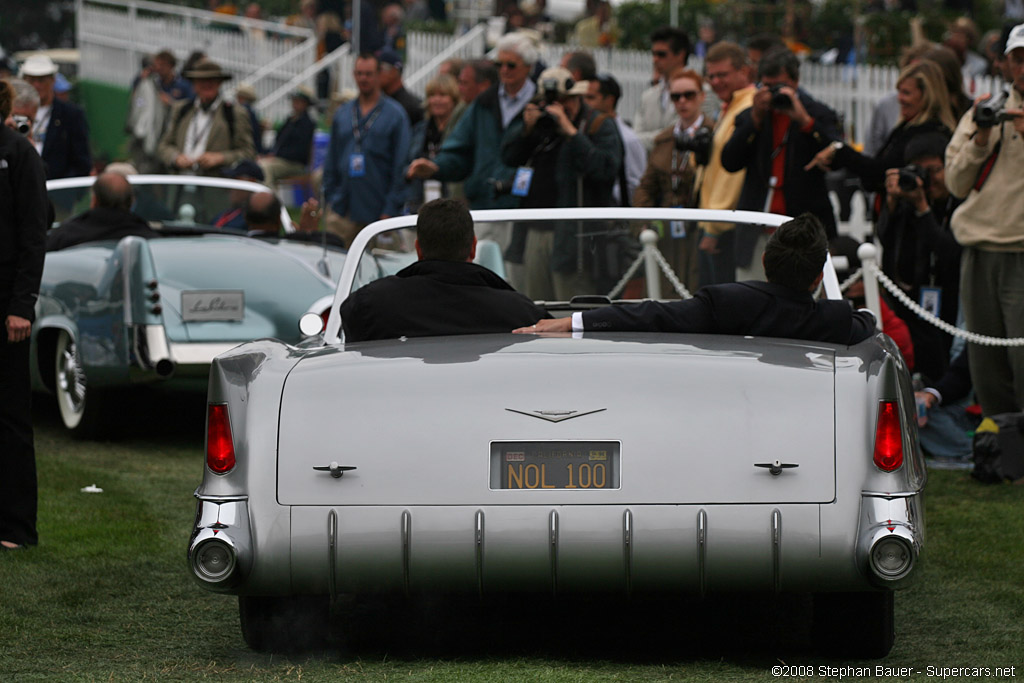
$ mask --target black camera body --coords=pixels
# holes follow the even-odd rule
[[[787,95],[781,92],[781,90],[784,86],[780,84],[775,84],[768,87],[771,93],[770,105],[773,109],[782,110],[790,110],[793,106],[791,98]]]
[[[29,117],[22,115],[14,115],[12,118],[15,125],[15,130],[20,134],[27,137],[31,131],[32,127]]]
[[[713,135],[709,129],[705,128],[699,128],[691,135],[681,130],[675,137],[675,146],[678,151],[691,151],[694,155],[695,161],[697,165],[705,165],[709,162]]]
[[[900,189],[905,192],[910,192],[918,189],[918,180],[920,179],[922,187],[927,188],[930,179],[928,170],[913,164],[910,164],[898,170],[898,185]]]
[[[539,105],[545,107],[551,104],[558,102],[559,98],[558,85],[558,80],[553,78],[549,78],[542,81],[540,87],[541,95]]]
[[[977,104],[974,113],[974,121],[978,128],[991,128],[1001,122],[1010,118],[1005,114],[1005,109],[1009,94],[1008,91],[1003,91]]]

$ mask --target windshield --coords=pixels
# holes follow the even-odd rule
[[[146,220],[157,230],[169,228],[202,229],[217,227],[245,231],[244,206],[252,191],[248,189],[187,184],[133,183],[134,200],[133,211]],[[55,226],[90,208],[91,185],[50,190],[49,194],[55,210]]]

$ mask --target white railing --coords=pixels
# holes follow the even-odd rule
[[[77,44],[81,51],[79,78],[128,88],[139,70],[141,56],[168,48],[181,60],[196,50],[201,50],[235,77],[233,84],[248,81],[260,96],[268,95],[312,64],[315,59],[317,40],[313,31],[273,22],[249,19],[143,0],[76,0],[76,20]]]
[[[410,33],[407,38],[406,62],[404,66],[404,86],[411,92],[423,98],[425,85],[437,72],[443,62],[451,58],[474,59],[483,57],[486,52],[485,38],[486,34],[486,24],[478,23],[461,36],[455,37],[446,35],[417,32]]]

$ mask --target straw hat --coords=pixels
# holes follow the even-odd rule
[[[40,77],[49,76],[56,74],[58,70],[57,66],[48,55],[42,54],[34,54],[27,58],[21,68],[20,76]]]

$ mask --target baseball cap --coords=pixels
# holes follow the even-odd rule
[[[388,64],[397,70],[401,71],[403,67],[403,63],[400,54],[389,48],[382,48],[378,54],[378,59],[381,64]]]
[[[72,87],[71,84],[64,75],[58,72],[56,75],[54,87],[55,92],[60,93],[64,93],[70,91]]]
[[[223,171],[224,176],[230,178],[238,178],[243,177],[254,178],[261,183],[264,179],[264,173],[258,164],[251,160],[240,160]]]
[[[1007,38],[1004,54],[1008,54],[1013,50],[1020,47],[1024,47],[1024,24],[1021,24],[1014,27],[1010,32]]]
[[[49,56],[44,54],[35,54],[28,57],[22,65],[20,73],[21,76],[41,77],[57,74],[58,68]]]
[[[542,72],[538,78],[537,81],[539,91],[546,94],[547,90],[553,86],[556,92],[560,95],[583,95],[587,94],[589,86],[587,81],[576,82],[569,71],[562,67],[550,67]]]

